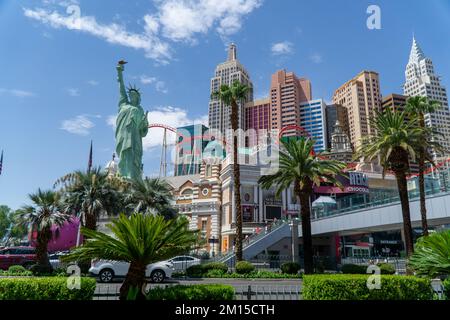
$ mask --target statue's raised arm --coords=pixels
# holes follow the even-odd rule
[[[116,68],[118,73],[119,91],[120,94],[119,107],[123,104],[128,103],[128,97],[126,91],[126,90],[123,79],[124,64],[126,64],[122,61],[120,61],[117,66]]]

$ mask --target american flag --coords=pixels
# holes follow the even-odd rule
[[[0,176],[2,174],[3,160],[3,149],[1,154],[0,161]]]

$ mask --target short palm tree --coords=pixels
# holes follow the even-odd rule
[[[419,275],[426,275],[432,277],[443,275],[450,275],[450,230],[446,230],[446,231],[435,233],[419,238],[416,245],[414,254],[410,257],[408,265]]]
[[[421,140],[423,131],[418,126],[416,117],[405,121],[405,112],[393,111],[387,109],[384,113],[377,112],[375,118],[371,120],[371,125],[376,131],[362,139],[361,146],[357,151],[355,158],[358,159],[363,158],[369,161],[379,158],[384,174],[386,170],[390,170],[394,172],[397,182],[401,205],[403,220],[403,226],[405,241],[406,252],[408,257],[412,254],[414,250],[407,185],[407,174],[409,171],[409,158],[415,159],[416,151]]]
[[[145,286],[145,274],[147,265],[156,262],[164,260],[187,252],[199,243],[199,231],[189,231],[189,221],[184,217],[167,220],[163,217],[138,213],[135,213],[128,217],[123,214],[106,226],[112,235],[88,229],[82,227],[82,233],[89,238],[84,245],[76,248],[63,259],[67,261],[84,261],[90,259],[99,259],[129,262],[130,266],[124,282],[120,290],[120,299],[127,299],[130,289],[139,289],[137,298],[144,298],[143,290]]]
[[[71,216],[63,213],[61,211],[60,195],[54,191],[37,189],[39,190],[35,194],[28,194],[32,204],[28,205],[22,207],[15,218],[18,226],[25,227],[30,227],[32,231],[37,232],[36,245],[37,264],[42,268],[51,269],[47,251],[48,243],[52,238],[51,226],[61,226],[70,219]]]
[[[80,171],[76,171],[61,178],[54,185],[62,185],[63,203],[64,212],[79,215],[81,224],[87,228],[96,231],[98,218],[103,214],[114,215],[123,210],[123,200],[121,191],[129,184],[117,177],[112,177],[100,168],[94,168],[87,172]]]
[[[313,272],[313,255],[311,225],[311,217],[310,199],[313,193],[313,187],[318,186],[324,181],[341,186],[335,177],[347,166],[343,163],[338,161],[324,159],[313,152],[314,141],[309,138],[301,137],[296,140],[292,139],[282,142],[283,147],[280,151],[278,171],[272,175],[262,176],[259,181],[263,188],[268,189],[274,186],[277,188],[277,195],[280,195],[282,191],[288,189],[293,183],[295,194],[300,202],[301,212],[302,236],[303,240],[305,273],[308,274]]]
[[[231,127],[233,134],[233,177],[234,199],[236,214],[236,237],[235,241],[236,255],[237,262],[243,260],[243,237],[242,233],[243,221],[241,204],[240,185],[240,167],[238,161],[238,140],[237,131],[239,128],[239,103],[243,103],[246,101],[250,88],[236,80],[232,84],[231,86],[226,85],[222,85],[219,91],[212,94],[212,97],[220,100],[225,106],[231,106]]]
[[[173,218],[174,212],[171,207],[171,201],[173,197],[170,186],[165,180],[150,178],[144,178],[146,179],[133,181],[130,189],[126,196],[127,207],[134,212],[149,213],[156,213],[165,216],[168,218]]]
[[[424,134],[421,138],[421,142],[418,146],[417,154],[419,169],[419,174],[418,178],[420,197],[420,208],[422,225],[423,235],[428,235],[428,227],[426,211],[425,186],[424,178],[425,164],[427,161],[433,164],[427,145],[431,147],[430,144],[434,144],[435,152],[440,150],[443,148],[436,142],[431,140],[432,136],[428,134],[425,129],[426,128],[425,119],[425,114],[435,112],[440,106],[439,102],[429,100],[428,98],[420,96],[409,97],[405,108],[409,115],[418,118],[418,126],[424,130]]]

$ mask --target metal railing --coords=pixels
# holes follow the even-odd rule
[[[301,290],[301,285],[243,285],[235,287],[235,300],[300,300]]]

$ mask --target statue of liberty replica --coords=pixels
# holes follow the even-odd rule
[[[123,60],[118,63],[117,69],[120,95],[118,115],[116,122],[116,130],[115,134],[116,140],[116,152],[119,158],[119,174],[124,177],[134,180],[141,180],[143,173],[142,157],[143,153],[142,138],[146,136],[148,132],[148,121],[147,116],[148,112],[144,113],[144,111],[140,104],[141,102],[141,95],[139,91],[136,87],[130,87],[126,89],[124,84],[123,77],[124,65],[127,63]]]

